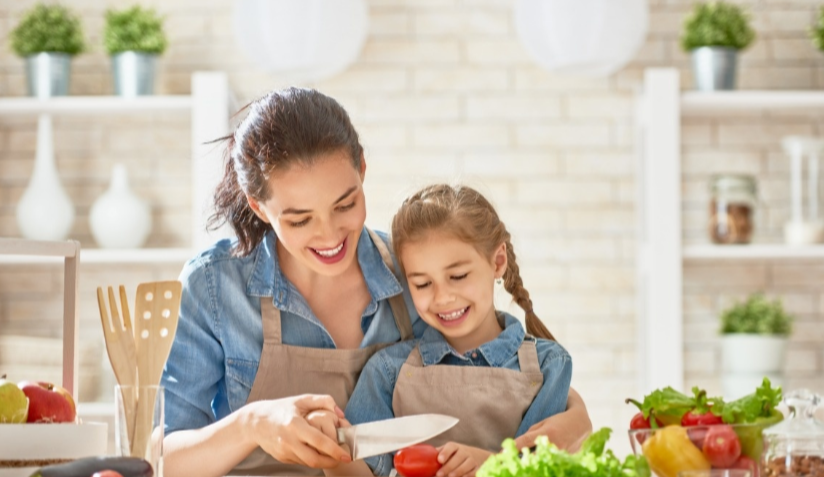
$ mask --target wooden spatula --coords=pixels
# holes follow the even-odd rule
[[[181,299],[182,285],[177,281],[143,283],[138,285],[135,306],[135,340],[137,347],[138,381],[141,388],[159,384],[163,368],[167,359],[175,336]],[[139,396],[135,431],[132,443],[132,456],[150,459],[151,456],[144,455],[152,432],[152,416],[155,405],[155,395],[149,392]]]
[[[97,295],[100,315],[108,356],[118,382],[121,386],[121,395],[123,400],[128,440],[131,444],[133,439],[136,413],[137,358],[125,287],[121,285],[119,288],[122,316],[118,311],[116,300],[112,287],[108,287],[109,307],[111,311],[111,320],[107,313],[106,302],[101,286],[97,288]]]

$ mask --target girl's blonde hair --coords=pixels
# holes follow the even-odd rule
[[[435,231],[445,233],[473,246],[484,257],[490,259],[500,244],[505,243],[507,256],[507,268],[503,276],[504,287],[512,296],[517,304],[525,311],[527,333],[537,337],[556,340],[534,312],[532,300],[523,285],[509,233],[493,207],[480,193],[469,187],[460,185],[434,184],[426,187],[405,200],[393,218],[392,227],[392,242],[396,257],[401,258],[401,251],[408,243],[420,240],[428,233]]]

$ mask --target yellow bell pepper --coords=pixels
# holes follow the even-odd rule
[[[690,441],[686,428],[674,425],[659,429],[643,442],[642,449],[643,453],[647,460],[652,471],[660,477],[677,477],[678,472],[689,470],[709,470],[712,466],[701,451]]]

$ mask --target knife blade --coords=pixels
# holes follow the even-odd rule
[[[357,460],[391,452],[428,440],[448,430],[458,423],[459,419],[449,416],[437,414],[421,414],[378,421],[337,429],[338,443],[348,445],[353,460]]]

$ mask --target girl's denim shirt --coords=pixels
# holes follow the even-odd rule
[[[231,252],[236,240],[221,240],[185,265],[179,278],[184,286],[177,332],[160,382],[165,388],[165,432],[205,427],[245,405],[256,375],[263,344],[260,297],[272,297],[274,304],[281,312],[283,343],[291,345],[318,348],[336,348],[332,338],[295,287],[284,276],[279,265],[275,246],[277,237],[271,230],[249,256],[236,258]],[[361,325],[364,335],[361,347],[382,343],[396,342],[401,339],[387,298],[403,293],[411,319],[415,336],[420,337],[427,326],[415,311],[405,279],[397,277],[383,261],[377,248],[364,227],[358,242],[357,256],[371,299],[362,316]],[[379,236],[388,244],[388,235],[378,232]]]
[[[424,366],[439,365],[495,367],[519,370],[518,350],[525,336],[524,330],[520,322],[510,314],[504,313],[504,328],[497,338],[463,354],[459,353],[450,346],[441,333],[433,328],[428,328],[419,340],[406,341],[391,346],[378,352],[367,362],[346,408],[346,417],[352,425],[395,417],[392,406],[394,388],[401,368],[416,344],[420,345],[421,358]],[[535,339],[539,365],[544,377],[542,387],[525,413],[514,437],[522,435],[533,425],[551,416],[565,411],[572,375],[572,359],[566,350],[557,342],[543,339]],[[390,475],[393,465],[392,453],[365,459],[375,475]]]

